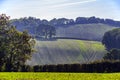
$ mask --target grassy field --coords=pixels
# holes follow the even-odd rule
[[[71,39],[57,39],[59,40],[51,41],[41,41],[37,40],[36,43],[36,47],[37,53],[33,55],[31,61],[28,61],[29,64],[33,65],[40,64],[38,65],[49,64],[68,64],[81,63],[93,61],[102,59],[103,56],[106,52],[104,47],[100,42],[94,41],[77,40]]]
[[[88,39],[92,40],[102,40],[102,38],[105,32],[106,32],[115,28],[117,28],[115,26],[111,26],[104,24],[98,23],[100,24],[81,24],[66,26],[62,27],[58,27],[56,33],[57,31],[56,36],[59,37],[66,37],[70,38],[68,37],[73,38],[87,39],[90,40]]]
[[[2,72],[4,73],[0,73],[0,80],[120,80],[120,73],[16,73],[18,72],[14,73],[15,72],[8,73],[4,72],[6,73]]]

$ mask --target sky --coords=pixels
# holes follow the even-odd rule
[[[54,18],[63,18],[75,19],[77,17],[89,17],[94,16],[102,18],[108,18],[120,21],[120,0],[0,0],[0,14],[3,13],[7,14],[9,17],[10,15],[13,20],[15,18],[28,17],[30,16],[42,19],[45,19],[50,20]]]

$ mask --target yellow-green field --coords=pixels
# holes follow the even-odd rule
[[[42,41],[36,40],[36,54],[33,54],[32,58],[30,59],[32,60],[27,63],[31,65],[35,65],[39,64],[37,65],[53,64],[70,64],[79,63],[92,62],[97,60],[101,60],[106,52],[104,45],[101,44],[101,42],[95,41],[80,40],[70,39],[58,39],[54,41]]]
[[[21,73],[15,72],[17,73],[13,72],[5,73],[7,72],[3,73],[5,72],[1,73],[0,74],[0,80],[120,80],[120,73]]]

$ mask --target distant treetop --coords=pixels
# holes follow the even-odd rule
[[[41,20],[42,19],[38,19],[34,17],[26,17],[18,19],[14,19],[10,21],[14,23],[17,22],[21,21],[30,22],[36,22],[36,24],[45,24],[55,26],[71,25],[74,24],[86,24],[97,23],[101,23],[113,26],[120,27],[120,21],[116,21],[111,19],[104,19],[98,18],[94,16],[90,17],[78,17],[74,20],[75,19],[60,18],[57,19],[55,18],[49,21],[45,19]]]

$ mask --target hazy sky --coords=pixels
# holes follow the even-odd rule
[[[74,19],[79,16],[82,17],[87,17],[94,16],[102,18],[109,18],[117,20],[120,20],[120,0],[0,0],[0,13],[5,13],[10,16],[12,17],[10,18],[15,18],[26,17],[31,16],[43,19],[47,19],[49,20],[55,18],[59,18],[63,17],[68,18],[72,18]]]

